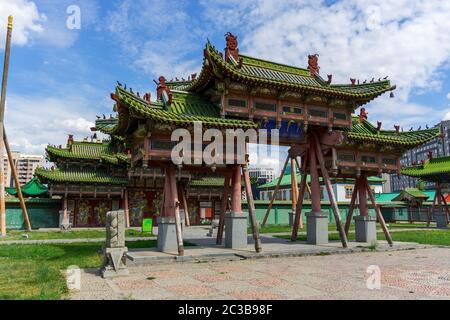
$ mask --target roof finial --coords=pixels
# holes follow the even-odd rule
[[[360,110],[359,120],[361,124],[362,123],[366,120],[368,119],[368,113],[364,107],[363,106]]]
[[[8,17],[8,23],[7,27],[8,29],[12,29],[13,27],[13,16],[11,15],[9,16]]]
[[[314,54],[312,55],[308,55],[308,69],[310,72],[311,76],[317,76],[319,73],[320,68],[318,65],[318,59],[319,55],[318,54]]]
[[[226,42],[225,55],[225,60],[227,63],[230,57],[232,57],[237,63],[239,59],[239,53],[237,36],[236,36],[230,32],[225,33]]]

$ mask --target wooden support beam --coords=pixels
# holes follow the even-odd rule
[[[438,196],[437,190],[436,190],[433,200],[431,211],[429,212],[427,222],[427,227],[430,227],[431,222],[433,213],[434,213],[435,203],[436,205],[437,194]]]
[[[124,192],[124,211],[126,227],[128,228],[130,227],[130,223],[129,210],[128,192],[126,189]]]
[[[298,194],[298,188],[296,176],[295,161],[295,157],[291,158],[291,197],[292,211],[294,215],[295,213],[296,206]]]
[[[300,212],[298,228],[303,229],[303,221],[302,217],[301,212]],[[297,198],[295,212],[297,212],[297,207],[300,196],[299,189],[297,192]],[[301,167],[298,162],[298,160],[296,157],[295,160],[296,164],[300,171],[301,174]],[[307,180],[307,174],[305,169],[304,174],[306,175],[305,182],[305,187],[308,187]],[[302,202],[303,204],[304,198],[304,194],[305,190],[303,190],[303,194],[301,196]],[[303,158],[305,159],[307,158]],[[306,160],[302,160],[304,161]]]
[[[383,217],[380,209],[377,205],[376,202],[375,197],[368,183],[367,182],[367,177],[363,176],[365,177],[361,179],[361,183],[362,187],[366,188],[368,194],[374,208],[376,212],[378,220],[381,226],[387,241],[391,247],[393,244],[392,238],[386,225],[385,221]]]
[[[255,249],[258,254],[262,250],[260,237],[259,234],[259,225],[256,216],[256,212],[251,185],[249,173],[247,163],[242,168],[242,172],[244,179],[246,193],[249,213],[250,221],[251,221],[253,237],[255,243]]]
[[[20,183],[17,174],[12,154],[9,143],[7,137],[5,127],[3,127],[3,138],[7,154],[8,160],[14,180],[19,199],[23,215],[26,228],[29,232],[32,229],[28,214],[28,213],[23,195],[21,189]],[[3,166],[3,163],[0,164]]]
[[[358,192],[358,188],[360,187],[359,178],[356,178],[355,184],[353,190],[348,212],[345,225],[345,232],[348,237],[348,235],[349,231],[353,214],[353,212],[355,205],[356,199]]]
[[[331,182],[330,177],[326,168],[324,159],[319,139],[316,133],[313,131],[313,143],[315,147],[315,150],[321,171],[324,182],[327,190],[330,202],[334,216],[336,225],[338,230],[341,242],[343,247],[346,248],[348,247],[347,241],[347,237],[341,221],[339,209],[337,203],[332,186]]]
[[[271,200],[267,209],[266,212],[265,216],[263,220],[262,226],[265,226],[266,223],[272,207],[273,203],[276,198],[276,195],[278,191],[279,187],[288,163],[290,158],[289,154],[286,159],[282,170],[276,186]]]
[[[178,252],[179,256],[184,256],[184,250],[183,239],[182,235],[181,222],[179,210],[179,203],[178,199],[176,182],[175,171],[173,167],[172,167],[167,170],[167,175],[169,176],[169,180],[171,195],[171,199],[169,200],[171,204],[171,210],[173,210],[174,215],[175,219],[176,229],[176,236],[177,240]]]
[[[3,152],[3,142],[4,140],[3,135],[4,119],[6,96],[6,92],[8,76],[10,57],[11,47],[12,25],[13,18],[9,15],[8,21],[6,37],[6,41],[4,59],[4,64],[2,80],[0,103],[0,158],[1,162],[0,169],[0,236],[6,236],[6,218],[5,195],[5,179],[4,175]]]
[[[190,222],[189,211],[186,197],[184,185],[180,183],[179,184],[179,192],[181,199],[181,201],[185,216],[185,224],[188,228],[190,226]]]
[[[300,169],[301,175],[300,187],[299,191],[295,217],[292,231],[291,235],[291,239],[292,241],[296,241],[297,240],[298,232],[299,225],[301,220],[302,208],[304,199],[304,195],[307,183],[306,184],[307,176],[307,171],[306,173],[307,164],[309,160],[309,157],[308,150],[303,157]]]
[[[217,234],[216,243],[217,245],[221,245],[222,243],[224,227],[225,219],[225,213],[229,204],[229,199],[228,199],[230,191],[230,187],[231,173],[229,172],[225,174],[224,184],[224,188],[220,213],[218,230]]]

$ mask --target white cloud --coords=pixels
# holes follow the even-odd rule
[[[340,1],[328,6],[322,1],[286,1],[264,0],[253,1],[223,0],[211,5],[209,1],[203,3],[207,14],[217,26],[241,33],[239,38],[241,51],[256,56],[303,67],[307,66],[307,54],[320,53],[319,63],[322,75],[333,74],[333,82],[350,83],[349,78],[366,79],[383,77],[388,75],[397,86],[395,103],[384,102],[394,108],[380,107],[385,113],[378,112],[380,119],[390,123],[392,111],[400,115],[398,121],[405,125],[414,119],[423,121],[423,111],[431,108],[408,103],[412,94],[434,90],[441,91],[442,77],[448,73],[440,72],[440,68],[447,66],[450,59],[450,1],[398,1],[358,0]],[[427,116],[428,121],[440,121],[439,112]],[[401,120],[401,114],[405,114],[407,118]],[[398,107],[403,105],[407,110]]]
[[[13,44],[24,45],[29,41],[32,34],[38,34],[43,32],[43,28],[42,23],[48,20],[45,15],[40,13],[36,5],[33,1],[25,0],[16,0],[14,1],[0,1],[0,48],[4,47],[4,43],[6,32],[7,18],[9,15],[13,15],[13,33],[12,40]]]
[[[447,99],[449,99],[450,101],[450,91],[447,95]]]
[[[446,120],[450,120],[450,111],[448,112],[444,115],[444,116],[443,120],[446,121]]]
[[[10,142],[13,148],[21,152],[43,154],[45,147],[48,143],[55,145],[65,145],[68,134],[74,134],[77,139],[81,139],[92,134],[89,129],[94,125],[90,120],[95,119],[95,114],[90,107],[92,103],[76,96],[63,98],[36,96],[25,96],[9,95],[7,102],[7,106],[5,114],[5,125]]]

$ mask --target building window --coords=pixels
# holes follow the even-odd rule
[[[366,155],[362,155],[361,157],[361,161],[367,163],[376,163],[376,157],[374,156]]]
[[[275,112],[276,110],[276,104],[270,103],[258,102],[254,102],[254,107],[255,109],[268,111]]]
[[[285,113],[298,114],[302,114],[302,109],[303,108],[299,107],[283,106],[283,112]]]
[[[328,116],[328,112],[323,110],[313,109],[309,109],[308,111],[308,115],[314,117],[327,118]]]
[[[339,161],[350,162],[355,162],[355,154],[353,153],[349,153],[339,152],[337,158]]]
[[[246,100],[238,99],[228,99],[228,105],[232,107],[246,108],[247,106],[247,102]]]
[[[353,186],[345,186],[345,197],[346,199],[350,199],[352,198],[353,190]]]
[[[335,112],[333,114],[334,119],[337,120],[347,120],[347,114],[343,113]]]
[[[382,160],[382,163],[386,165],[396,165],[396,159],[394,158],[388,158],[384,157]]]

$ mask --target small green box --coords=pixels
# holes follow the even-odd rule
[[[151,218],[144,218],[142,224],[142,232],[148,232],[153,233],[153,219]]]

